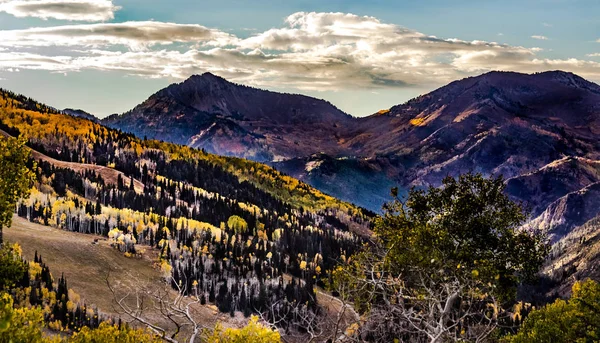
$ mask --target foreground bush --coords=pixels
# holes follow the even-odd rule
[[[547,342],[560,343],[573,343],[596,342],[600,341],[600,284],[591,280],[583,282],[578,282],[573,286],[571,298],[567,301],[559,299],[552,303],[530,313],[517,334],[507,338],[505,342],[514,343],[543,343]]]
[[[247,326],[241,329],[223,329],[220,324],[217,324],[213,332],[209,336],[207,342],[212,343],[280,343],[280,337],[279,333],[258,323],[258,317],[253,316]]]

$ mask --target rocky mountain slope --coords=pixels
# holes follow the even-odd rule
[[[335,196],[376,211],[389,199],[389,188],[397,186],[402,194],[415,186],[438,185],[443,177],[471,171],[491,175],[503,175],[507,180],[507,190],[514,199],[526,203],[532,210],[532,225],[548,232],[555,241],[600,213],[600,206],[595,201],[600,183],[600,140],[600,87],[572,73],[554,71],[534,74],[493,72],[453,82],[430,93],[364,118],[352,118],[324,101],[296,95],[274,93],[233,84],[211,74],[196,76],[160,91],[130,112],[109,118],[103,123],[140,135],[182,143],[220,153],[271,162],[276,168]]]
[[[172,85],[156,93],[132,110],[122,115],[114,115],[103,120],[103,124],[129,132],[142,137],[155,138],[204,149],[213,153],[249,158],[261,162],[285,159],[308,155],[323,151],[332,154],[346,152],[339,142],[339,134],[351,120],[351,117],[325,101],[301,95],[277,93],[234,84],[210,73],[196,75],[181,83]]]

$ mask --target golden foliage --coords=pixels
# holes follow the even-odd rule
[[[233,328],[223,329],[220,323],[216,325],[212,333],[208,335],[206,342],[209,343],[280,343],[280,336],[278,332],[271,329],[260,324],[257,316],[252,316],[247,326],[240,329],[231,329]]]

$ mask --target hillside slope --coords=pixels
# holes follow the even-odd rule
[[[5,230],[5,238],[12,243],[17,243],[22,247],[24,259],[33,260],[35,255],[41,256],[55,276],[64,275],[68,281],[68,286],[81,296],[81,301],[91,308],[100,309],[104,314],[130,322],[131,318],[125,316],[115,303],[106,283],[107,278],[114,288],[134,290],[142,286],[160,290],[165,287],[164,274],[156,265],[159,251],[155,249],[145,249],[138,258],[127,257],[111,246],[109,241],[99,236],[89,235],[56,229],[30,222],[23,218],[14,215],[12,226]],[[329,318],[324,320],[322,337],[332,333],[335,325],[341,325],[337,329],[343,332],[345,327],[357,320],[352,310],[344,310],[340,300],[329,295],[322,291],[317,291],[318,302],[328,311]],[[193,307],[193,318],[206,327],[213,327],[217,322],[226,327],[243,327],[249,320],[240,314],[232,318],[229,314],[220,313],[215,306],[198,304]],[[171,329],[175,328],[173,324],[161,315],[159,310],[149,307],[145,310],[145,317],[150,319],[152,323]],[[340,314],[344,319],[338,323],[335,319]],[[287,338],[291,341],[298,340],[301,336]],[[95,238],[99,241],[93,244]],[[177,295],[174,290],[172,296]],[[131,325],[137,325],[134,321]]]
[[[67,115],[31,101],[22,102],[12,93],[0,92],[0,129],[13,136],[24,134],[29,138],[28,144],[35,152],[37,182],[30,197],[17,203],[17,214],[33,222],[69,231],[106,237],[113,247],[126,256],[136,256],[141,248],[153,248],[158,251],[157,266],[177,284],[185,285],[186,294],[197,292],[221,312],[248,315],[254,312],[273,311],[274,306],[295,306],[306,315],[323,316],[322,308],[334,305],[319,304],[315,286],[324,284],[327,276],[339,261],[355,252],[364,242],[363,236],[369,234],[369,214],[353,205],[337,200],[267,166],[243,159],[217,156],[183,146],[151,140],[141,140],[131,135],[107,128],[88,120]],[[297,325],[295,317],[282,319],[281,324]]]

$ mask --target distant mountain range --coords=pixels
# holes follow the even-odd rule
[[[67,108],[62,111],[62,112],[71,116],[76,117],[77,117],[89,120],[99,123],[100,121],[98,118],[91,114],[85,111],[80,109],[75,109]]]
[[[390,189],[397,186],[402,196],[412,187],[438,186],[445,176],[455,176],[467,172],[478,172],[487,175],[503,175],[506,180],[506,190],[513,200],[524,202],[532,210],[528,227],[545,231],[555,245],[547,271],[560,279],[570,275],[600,275],[589,266],[600,259],[600,130],[600,86],[571,73],[554,71],[534,74],[493,72],[457,81],[404,103],[363,118],[352,117],[325,101],[301,95],[277,93],[235,84],[207,72],[161,90],[130,111],[101,120],[102,124],[144,137],[184,144],[218,154],[241,157],[271,164],[281,171],[336,197],[376,211],[390,198]],[[81,110],[62,110],[66,114],[92,119],[91,115]]]
[[[596,137],[600,131],[600,87],[571,73],[555,71],[528,75],[509,72],[494,72],[453,82],[430,93],[364,118],[352,117],[325,101],[301,95],[277,93],[235,84],[209,73],[193,76],[181,83],[172,85],[156,93],[129,112],[101,120],[105,125],[139,135],[187,145],[219,154],[242,157],[272,164],[281,170],[337,197],[377,211],[387,201],[390,187],[397,186],[404,192],[413,186],[437,185],[444,176],[472,171],[492,175],[503,175],[510,180],[510,190],[515,198],[530,202],[536,196],[514,186],[522,179],[532,179],[531,173],[543,173],[544,167],[560,161],[567,157],[578,157],[594,161],[600,158],[600,145]],[[535,215],[542,215],[545,208],[562,196],[587,186],[587,181],[577,180],[545,197],[543,202],[533,204]],[[547,225],[548,218],[538,220]]]

